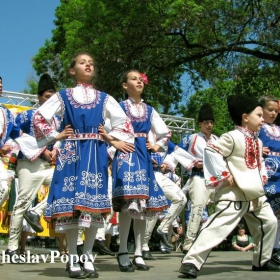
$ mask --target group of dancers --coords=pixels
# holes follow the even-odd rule
[[[38,89],[39,108],[22,112],[14,119],[10,111],[2,105],[0,118],[1,140],[0,155],[5,155],[13,148],[12,142],[19,146],[17,173],[19,183],[17,200],[14,206],[9,229],[9,242],[6,252],[14,263],[21,263],[17,249],[24,217],[36,232],[42,231],[39,221],[42,214],[47,221],[54,223],[56,232],[66,234],[69,251],[69,261],[66,268],[70,278],[98,278],[92,250],[98,231],[103,228],[112,212],[118,212],[120,241],[117,261],[121,272],[146,271],[150,269],[145,260],[155,259],[150,252],[148,244],[152,233],[168,248],[172,247],[168,234],[174,220],[182,211],[187,203],[186,192],[191,202],[191,209],[183,248],[184,256],[179,272],[195,279],[212,248],[220,244],[234,229],[244,216],[256,246],[253,255],[253,271],[280,271],[279,230],[280,211],[279,206],[280,182],[278,169],[280,153],[280,129],[273,124],[278,114],[278,100],[270,95],[257,100],[244,96],[233,95],[228,97],[227,102],[230,115],[236,126],[235,130],[224,134],[219,138],[212,134],[215,119],[211,106],[207,104],[202,104],[198,117],[200,132],[185,136],[178,145],[172,143],[170,131],[155,109],[144,102],[141,95],[148,82],[147,76],[137,70],[130,70],[123,74],[122,85],[127,98],[119,103],[110,95],[96,89],[92,83],[95,72],[95,59],[85,51],[73,56],[68,72],[76,82],[76,87],[63,89],[57,92],[49,75],[44,73],[40,79]],[[0,208],[8,195],[9,182],[13,176],[1,165]],[[179,162],[187,170],[189,177],[186,185],[182,190],[171,178]],[[34,207],[29,208],[42,184],[51,186],[47,198]],[[209,199],[216,202],[215,212],[200,229],[201,217]],[[127,242],[132,219],[134,232],[135,248],[133,260],[129,259]],[[158,228],[154,231],[157,218],[168,209]],[[79,243],[81,239],[81,228],[84,234],[83,247],[79,251]],[[76,255],[84,255],[84,261],[77,261]],[[170,176],[166,176],[165,170],[170,170]]]

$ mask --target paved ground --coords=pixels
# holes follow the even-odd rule
[[[198,275],[199,280],[223,279],[230,280],[246,280],[253,279],[280,280],[280,272],[251,272],[251,266],[252,252],[218,251],[213,251],[210,255],[206,263]],[[178,272],[180,266],[180,262],[183,256],[181,252],[173,252],[169,255],[165,255],[160,252],[152,252],[158,259],[154,261],[146,261],[150,268],[150,270],[146,272],[135,271],[134,273],[124,273],[119,271],[116,258],[109,256],[97,256],[95,262],[97,270],[99,273],[99,279],[142,280],[164,280],[186,278]],[[55,258],[55,263],[45,263],[41,260],[39,264],[3,264],[2,258],[0,257],[0,275],[1,279],[5,279],[19,280],[24,279],[32,280],[62,279],[68,278],[68,274],[65,270],[65,265],[59,258]],[[41,249],[29,248],[32,254],[51,254],[51,251],[47,249]],[[2,250],[7,249],[3,246],[0,246],[0,256],[2,255]]]

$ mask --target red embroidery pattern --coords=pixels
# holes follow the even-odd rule
[[[53,130],[53,128],[38,111],[34,116],[34,129],[35,137],[38,139],[40,139],[47,135],[49,135]]]
[[[253,138],[248,136],[244,134],[245,140],[245,154],[244,156],[246,165],[249,169],[253,169],[258,168],[260,171],[261,167],[260,158],[259,144],[258,139]]]

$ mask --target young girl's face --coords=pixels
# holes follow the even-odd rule
[[[76,61],[76,62],[73,68],[70,69],[70,74],[74,77],[77,82],[87,83],[91,83],[94,73],[93,58],[88,55],[84,54],[77,56]]]
[[[127,73],[127,80],[124,84],[123,82],[123,87],[126,91],[129,96],[132,97],[138,97],[142,94],[144,87],[143,79],[142,78],[139,72],[134,71]]]
[[[263,110],[261,106],[257,106],[252,112],[248,114],[244,114],[244,120],[247,129],[253,132],[259,132],[264,122],[263,114]]]
[[[264,121],[269,124],[273,124],[278,114],[279,107],[278,106],[278,102],[272,101],[267,101],[263,109],[263,113]]]

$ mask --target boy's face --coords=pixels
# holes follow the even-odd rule
[[[214,121],[212,120],[205,120],[201,122],[199,122],[200,130],[202,133],[207,135],[212,133],[213,128],[214,124]]]
[[[243,114],[243,120],[245,125],[247,129],[253,132],[259,132],[264,122],[263,114],[263,110],[262,107],[258,106],[252,112],[248,114]]]
[[[54,93],[54,92],[45,91],[42,95],[43,96],[38,95],[38,100],[40,105],[44,104]]]

